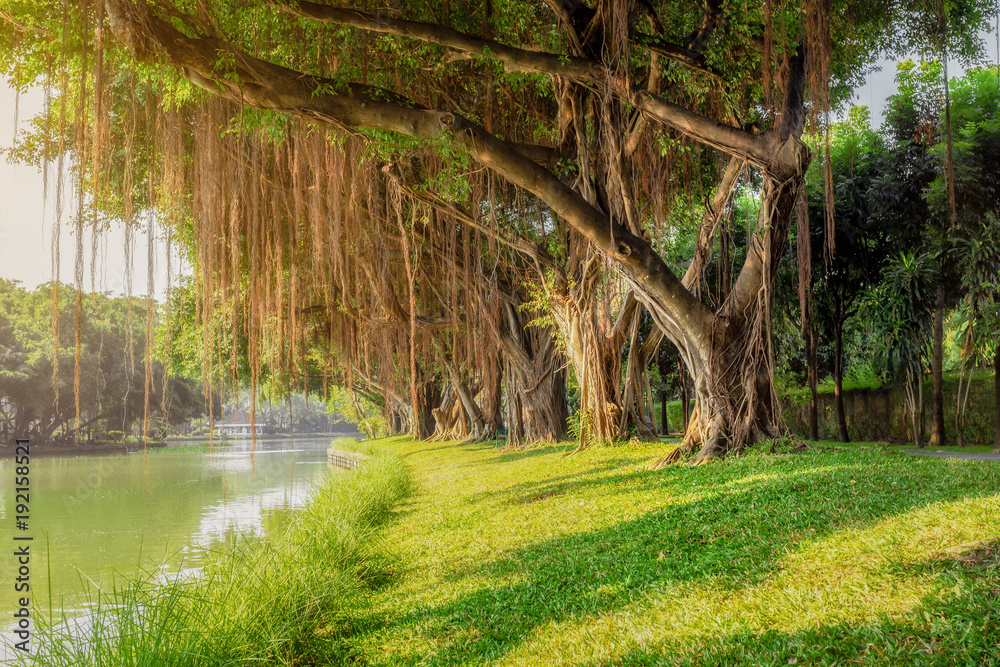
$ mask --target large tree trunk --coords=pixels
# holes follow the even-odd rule
[[[541,442],[556,442],[566,436],[568,412],[565,383],[566,376],[561,355],[557,352],[551,329],[545,326],[524,327],[524,315],[511,303],[506,303],[499,337],[503,360],[503,375],[508,405],[508,443],[515,446]]]
[[[761,440],[776,437],[780,432],[780,408],[773,382],[773,356],[771,346],[770,291],[777,268],[771,257],[781,255],[791,216],[802,182],[803,170],[780,181],[766,176],[759,228],[763,230],[754,237],[749,252],[752,259],[745,264],[727,302],[716,317],[708,337],[700,338],[680,332],[668,322],[663,326],[667,334],[677,348],[690,375],[695,404],[686,432],[683,445],[648,466],[656,469],[681,459],[684,454],[698,452],[691,462],[697,465],[732,452],[737,453]]]
[[[661,414],[660,425],[660,431],[662,435],[669,435],[670,431],[667,412],[667,393],[665,389],[660,391],[660,410]]]
[[[475,398],[478,389],[470,387],[454,365],[450,369],[450,382],[446,385],[439,405],[431,411],[434,421],[434,432],[429,438],[432,441],[458,440],[462,442],[483,440],[493,435]]]
[[[516,367],[512,365],[509,370],[507,386],[509,391],[508,402],[508,443],[514,446],[557,441],[565,438],[568,415],[568,408],[565,392],[565,371],[558,365],[547,372],[534,376],[527,373],[525,367]]]
[[[945,292],[943,285],[938,287],[933,332],[932,379],[932,406],[930,442],[930,446],[943,446],[947,444],[947,439],[945,430],[943,376],[943,319],[945,307]]]
[[[478,390],[470,388],[453,367],[452,372],[452,385],[457,396],[463,417],[463,423],[467,432],[465,440],[483,440],[492,435],[482,411],[475,399]]]
[[[581,281],[567,292],[553,297],[552,313],[555,324],[565,344],[566,352],[580,386],[581,435],[580,448],[596,443],[614,442],[624,437],[632,427],[640,428],[629,411],[625,410],[622,388],[622,348],[626,333],[630,331],[634,319],[638,316],[639,304],[631,292],[627,295],[617,318],[612,325],[607,313],[600,311],[596,303],[595,290],[599,267],[599,261],[596,255],[587,260]]]
[[[799,137],[804,123],[805,55],[801,50],[790,62],[782,114],[774,134],[780,146],[763,170],[764,181],[756,234],[749,245],[745,262],[726,301],[716,314],[701,327],[682,323],[656,302],[643,302],[656,322],[679,351],[692,377],[697,404],[685,436],[685,444],[649,466],[654,469],[680,459],[684,453],[700,448],[691,463],[700,464],[779,434],[780,408],[773,382],[773,356],[771,346],[771,296],[780,259],[783,255],[794,210],[800,197],[811,154]],[[685,284],[689,289],[694,283],[685,276]]]
[[[442,403],[442,392],[437,383],[438,377],[435,373],[424,379],[418,388],[418,410],[412,423],[410,434],[418,440],[426,440],[432,437],[436,429],[437,422],[433,413]]]
[[[445,387],[440,405],[431,410],[434,421],[434,431],[427,439],[431,441],[439,441],[460,440],[464,439],[466,432],[464,416],[460,403],[451,384]]]
[[[779,435],[780,409],[774,389],[769,340],[760,334],[768,328],[762,323],[752,328],[728,332],[730,336],[720,337],[718,345],[721,352],[710,357],[711,365],[706,368],[690,361],[691,381],[695,403],[685,432],[683,444],[664,457],[650,464],[649,468],[655,470],[680,460],[684,455],[697,453],[690,463],[697,465],[733,452],[737,453],[756,442]]]
[[[399,435],[406,432],[406,429],[404,425],[404,416],[399,410],[390,408],[387,419],[388,434],[392,436]]]

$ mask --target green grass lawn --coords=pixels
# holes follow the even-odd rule
[[[954,545],[1000,537],[1000,463],[889,455],[877,450],[819,450],[787,455],[747,455],[701,467],[646,472],[644,465],[665,452],[668,444],[596,448],[568,457],[569,444],[505,453],[488,444],[422,443],[400,439],[388,442],[404,456],[417,488],[379,535],[393,574],[341,640],[358,665],[720,665],[857,664],[1000,665],[1000,581],[995,548],[977,552],[964,563],[942,553]]]

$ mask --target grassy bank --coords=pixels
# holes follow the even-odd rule
[[[305,508],[288,512],[266,538],[242,539],[209,556],[201,576],[174,577],[165,585],[161,574],[151,574],[124,581],[118,589],[94,594],[93,626],[83,643],[63,623],[40,629],[35,644],[41,651],[34,664],[79,666],[155,666],[267,664],[342,664],[351,659],[350,650],[339,638],[356,634],[357,619],[364,611],[366,590],[386,579],[392,569],[376,533],[411,487],[407,469],[398,455],[374,444],[362,449],[371,458],[353,473],[334,473],[312,491]]]
[[[814,451],[798,455],[748,456],[697,468],[674,467],[651,474],[643,466],[665,450],[663,446],[599,448],[566,458],[566,445],[504,453],[488,445],[394,442],[415,474],[418,490],[406,504],[400,521],[389,524],[385,540],[401,569],[396,579],[373,596],[370,613],[346,642],[361,665],[677,665],[899,664],[1000,665],[1000,583],[995,550],[971,551],[962,562],[945,553],[951,546],[1000,536],[1000,464],[903,456],[879,451]]]

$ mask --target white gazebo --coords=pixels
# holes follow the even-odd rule
[[[262,435],[262,422],[251,423],[250,415],[244,411],[235,411],[216,425],[217,433],[220,437],[236,437],[256,435]]]

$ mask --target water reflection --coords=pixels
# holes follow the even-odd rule
[[[165,564],[168,570],[197,568],[203,552],[238,534],[266,532],[271,522],[285,510],[303,505],[312,484],[327,473],[326,452],[330,438],[262,442],[238,441],[206,451],[179,447],[123,456],[33,458],[31,464],[32,603],[48,611],[50,583],[55,617],[87,606],[86,582],[107,587],[115,577],[120,584],[120,573],[133,574],[138,566],[148,571]],[[12,544],[13,521],[8,482],[13,479],[12,460],[0,461],[4,500],[0,500],[0,538],[5,546]],[[7,630],[15,607],[10,558],[0,564],[0,615]],[[3,644],[9,643],[11,634],[4,632]]]

